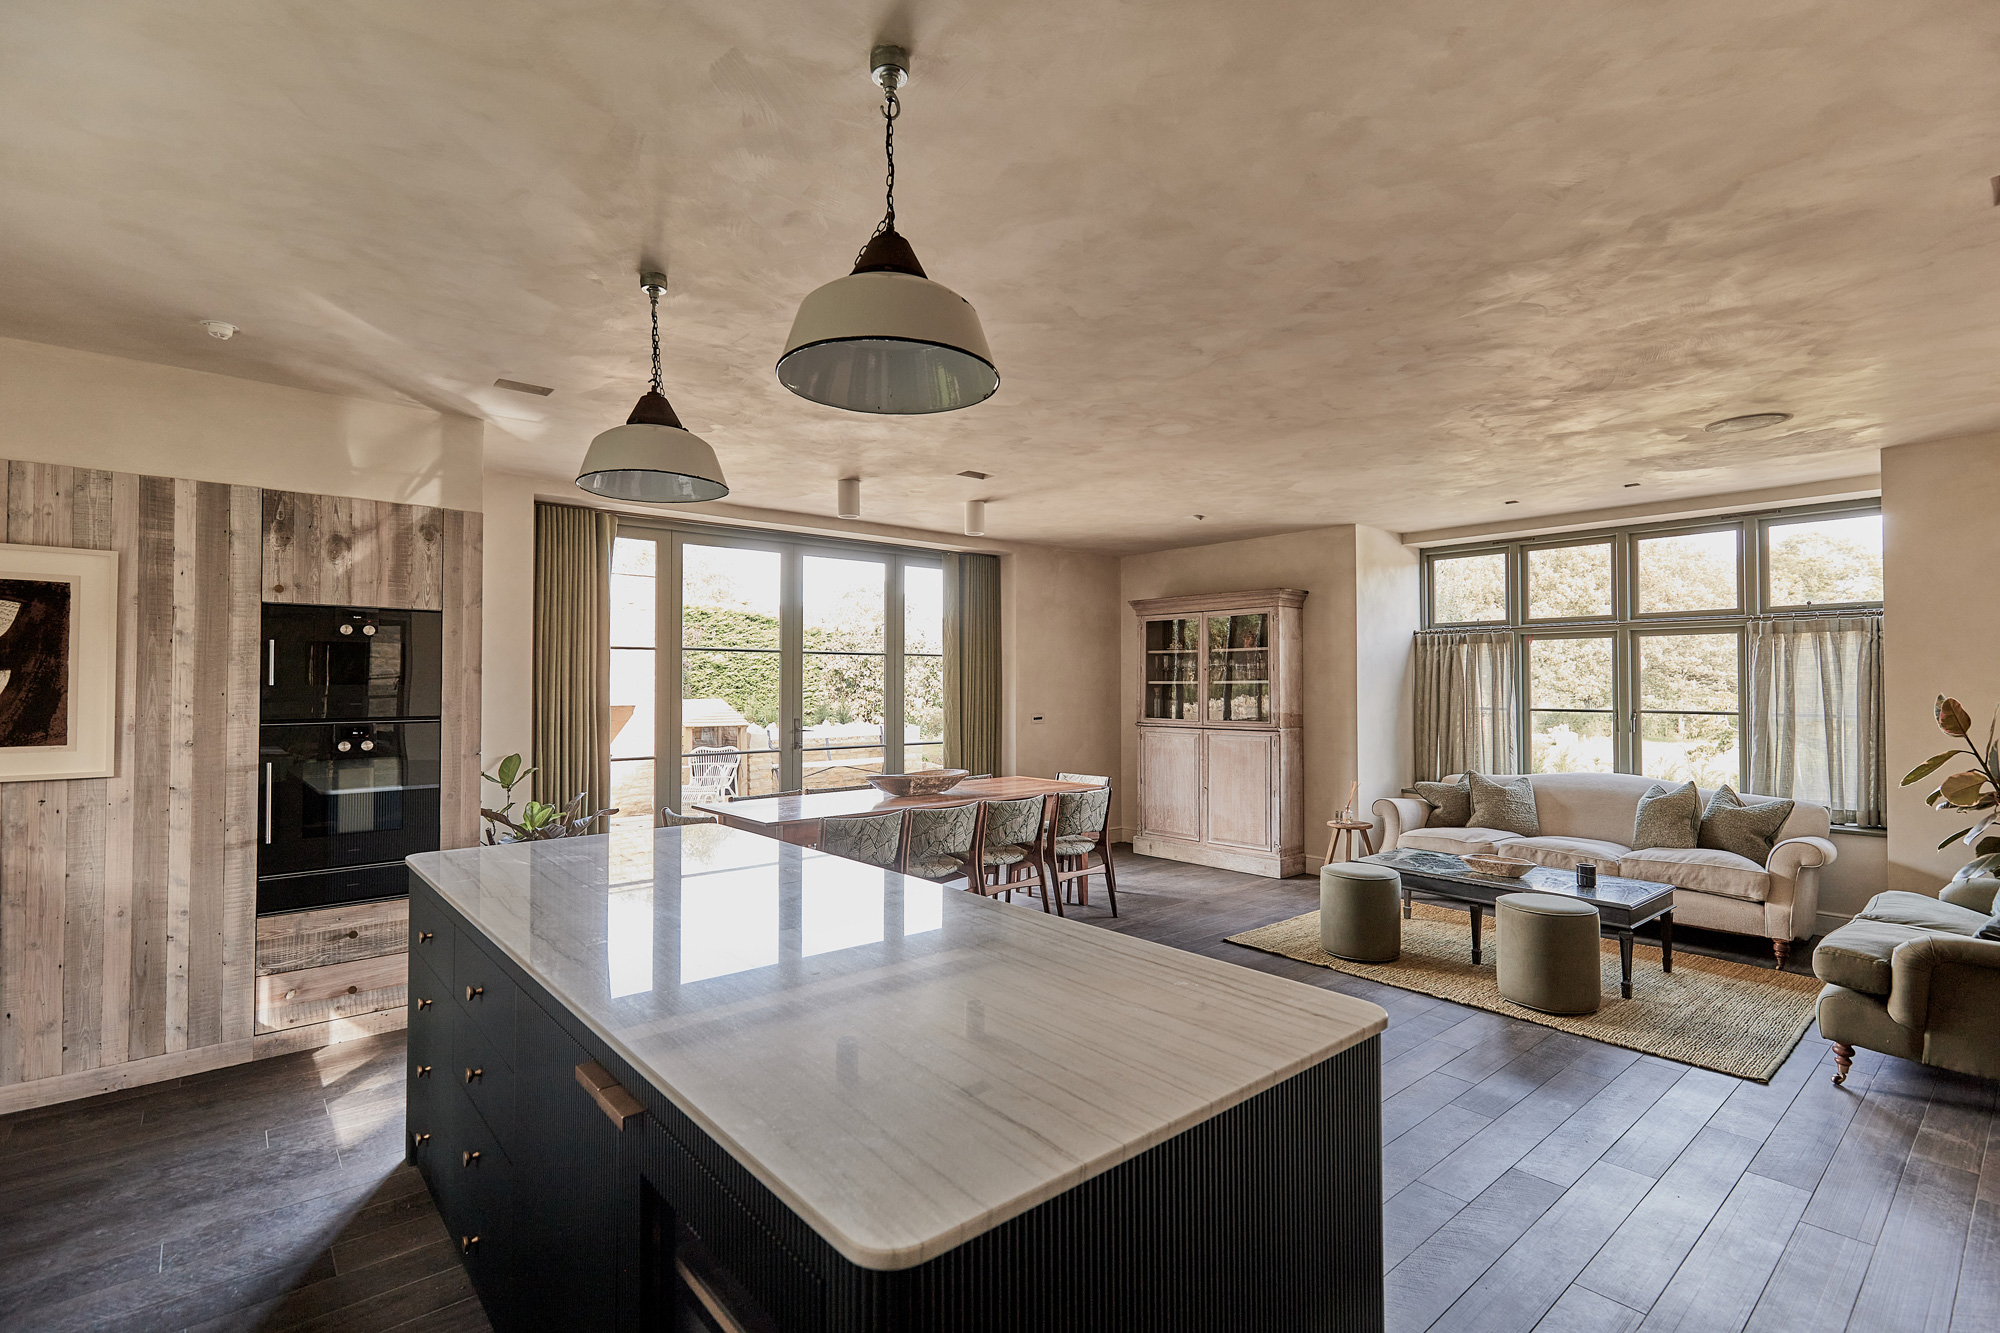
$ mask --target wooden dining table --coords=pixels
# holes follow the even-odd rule
[[[967,778],[943,793],[920,796],[895,796],[870,788],[694,803],[692,808],[716,816],[720,824],[803,846],[817,846],[821,819],[890,813],[913,808],[957,805],[973,801],[997,801],[1093,790],[1093,785],[1022,776]]]

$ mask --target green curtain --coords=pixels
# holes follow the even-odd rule
[[[980,554],[945,554],[944,559],[944,764],[978,773],[997,773],[1000,760],[1001,634],[999,558]]]
[[[610,564],[617,519],[612,513],[579,507],[537,503],[534,610],[534,799],[563,806],[583,791],[592,810],[609,805],[609,698]]]

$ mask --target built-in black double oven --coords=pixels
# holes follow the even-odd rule
[[[440,847],[440,714],[442,694],[442,616],[439,612],[277,604],[266,604],[263,614],[262,701],[259,770],[258,912],[266,914],[407,895],[403,856]]]

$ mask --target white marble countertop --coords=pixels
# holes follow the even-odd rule
[[[865,1268],[898,1269],[924,1262],[1385,1029],[1384,1010],[1351,997],[1046,914],[1020,896],[1009,905],[716,825],[412,855],[418,874],[846,1257]]]

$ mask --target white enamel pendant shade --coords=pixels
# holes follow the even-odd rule
[[[627,423],[600,433],[593,440],[575,482],[582,490],[606,499],[655,504],[691,503],[724,498],[730,491],[712,447],[682,427],[663,395],[649,392],[640,399]]]

